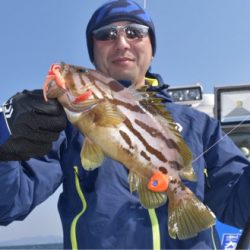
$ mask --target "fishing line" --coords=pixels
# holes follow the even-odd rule
[[[244,118],[246,119],[244,119],[234,127],[227,133],[217,141],[213,144],[207,149],[202,153],[194,159],[192,163],[193,163],[203,156],[205,154],[210,150],[221,141],[226,137],[231,134],[234,130],[241,126],[241,124],[242,124],[247,120],[250,118],[250,115],[249,115]]]

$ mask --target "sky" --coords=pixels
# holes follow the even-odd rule
[[[250,0],[136,0],[143,6],[146,1],[146,8],[155,23],[157,40],[157,50],[152,65],[152,72],[160,73],[165,82],[172,87],[200,83],[205,93],[213,93],[215,86],[246,84],[250,82]],[[19,91],[26,89],[31,89],[41,88],[50,65],[60,61],[92,68],[93,66],[89,61],[85,39],[85,30],[88,20],[95,9],[106,1],[103,0],[0,0],[0,83],[1,89],[0,104]],[[30,236],[54,234],[58,235],[62,234],[59,217],[57,213],[56,203],[60,190],[58,190],[54,196],[33,211],[29,217],[23,222],[15,222],[7,227],[0,227],[0,241],[15,239]]]

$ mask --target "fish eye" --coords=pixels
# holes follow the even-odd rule
[[[69,66],[65,64],[63,65],[62,66],[62,70],[64,73],[68,73],[69,71]]]
[[[88,69],[82,67],[78,67],[76,70],[77,72],[82,73],[88,73]]]

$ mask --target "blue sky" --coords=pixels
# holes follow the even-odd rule
[[[213,92],[214,86],[233,84],[245,84],[250,82],[250,0],[147,0],[146,7],[153,19],[156,27],[157,43],[157,51],[152,66],[153,71],[161,74],[165,82],[172,86],[181,85],[190,85],[198,82],[202,84],[205,92]],[[88,67],[93,67],[89,61],[85,41],[85,27],[92,13],[105,0],[0,0],[0,69],[1,79],[0,84],[1,88],[0,103],[2,103],[16,92],[25,89],[41,88],[50,64],[61,61]],[[56,201],[59,191],[55,196],[34,211],[26,221],[21,223],[14,223],[6,228],[0,227],[0,241],[19,238],[23,236],[54,234],[61,234],[59,218],[56,211]],[[143,5],[143,0],[136,0]]]

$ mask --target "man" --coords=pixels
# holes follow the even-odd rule
[[[119,163],[107,157],[101,167],[93,171],[87,172],[81,167],[80,154],[83,138],[77,129],[67,122],[62,108],[54,99],[45,104],[40,91],[25,91],[14,96],[4,105],[0,123],[1,132],[0,139],[0,187],[2,191],[0,198],[0,223],[5,226],[14,220],[24,219],[34,207],[50,196],[62,182],[64,190],[60,196],[58,205],[63,227],[65,248],[82,249],[129,249],[157,248],[170,249],[203,249],[220,248],[219,238],[214,227],[199,233],[197,237],[185,240],[175,240],[169,237],[167,226],[168,217],[166,204],[152,211],[142,207],[136,194],[131,194],[129,190],[127,170]],[[154,25],[146,12],[137,4],[130,0],[110,1],[100,7],[92,16],[87,26],[86,35],[90,59],[99,71],[118,80],[126,86],[133,85],[139,88],[146,83],[153,85],[154,90],[165,99],[166,107],[171,114],[175,122],[179,124],[181,135],[191,150],[194,158],[193,167],[197,176],[197,182],[183,181],[216,215],[219,220],[237,227],[244,227],[250,210],[250,197],[243,194],[250,188],[250,167],[248,161],[228,137],[223,138],[223,134],[217,121],[191,108],[171,103],[163,90],[161,79],[148,71],[152,59],[156,51],[156,41]],[[208,176],[203,175],[206,169]]]

